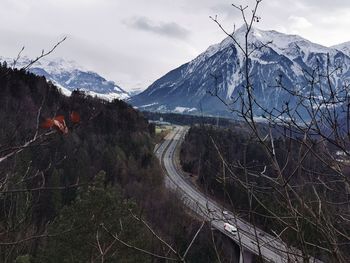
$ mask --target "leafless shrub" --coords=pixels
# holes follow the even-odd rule
[[[281,226],[282,232],[275,233],[276,239],[287,239],[287,233],[292,233],[295,240],[294,244],[301,252],[306,262],[312,254],[336,262],[348,262],[349,258],[348,248],[350,243],[349,206],[349,176],[350,154],[349,141],[350,135],[350,121],[349,84],[335,85],[332,80],[333,76],[341,71],[342,65],[332,63],[326,54],[326,71],[319,65],[311,71],[302,68],[306,84],[303,89],[289,88],[284,84],[283,76],[276,73],[276,85],[270,88],[279,88],[292,98],[279,108],[269,109],[261,105],[255,95],[251,72],[250,56],[255,52],[268,46],[271,42],[258,45],[249,43],[249,35],[252,31],[253,25],[262,19],[256,14],[262,0],[257,0],[249,18],[249,7],[233,4],[232,6],[241,13],[246,31],[243,45],[235,39],[235,28],[232,34],[223,27],[216,17],[210,17],[232,41],[233,45],[244,54],[244,63],[242,73],[245,80],[242,91],[230,103],[219,97],[217,91],[210,91],[211,95],[216,96],[223,103],[250,128],[250,137],[262,146],[268,163],[259,170],[250,167],[245,163],[228,163],[213,140],[213,142],[227,172],[225,176],[239,184],[245,189],[249,203],[253,201],[264,209],[267,217],[271,218]],[[277,206],[285,208],[283,213],[271,209],[271,205],[264,202],[262,196],[270,196]],[[260,130],[256,118],[258,113],[262,112],[266,120],[265,127],[268,127],[268,132]],[[287,147],[284,151],[285,158],[278,157],[275,142],[282,141]],[[254,218],[254,209],[251,205],[247,214]],[[257,177],[264,185],[256,185]],[[314,233],[312,237],[305,233]]]

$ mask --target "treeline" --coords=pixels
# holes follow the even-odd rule
[[[338,201],[346,199],[347,191],[342,185],[335,173],[329,168],[329,164],[319,161],[327,155],[322,146],[315,144],[309,149],[301,146],[295,141],[280,137],[273,141],[277,161],[283,168],[284,174],[289,175],[286,179],[294,188],[287,190],[281,184],[280,189],[267,178],[278,179],[275,169],[272,165],[261,142],[240,129],[224,129],[207,125],[191,127],[182,145],[180,156],[181,165],[185,171],[197,177],[197,182],[207,194],[219,198],[226,207],[257,226],[272,234],[277,233],[284,233],[280,236],[289,244],[300,248],[301,238],[311,245],[307,248],[309,255],[315,255],[330,262],[333,256],[316,247],[327,247],[328,243],[324,235],[324,230],[310,220],[307,207],[318,211],[319,202],[315,201],[314,193],[318,191],[322,200],[326,197],[334,202],[322,202],[322,206],[329,212],[329,224],[336,223],[336,218],[330,217],[348,210],[347,204]],[[307,201],[305,208],[298,206],[298,200],[294,199],[293,191],[297,191]],[[345,245],[341,247],[343,253],[348,256],[349,246]],[[285,199],[281,193],[287,191],[291,199]],[[327,182],[328,191],[324,191],[322,181]],[[301,228],[296,231],[294,227],[296,220]],[[337,242],[346,242],[339,234]],[[343,225],[342,229],[349,232],[349,226]],[[311,151],[316,152],[318,156],[306,154]],[[299,209],[297,210],[291,209],[291,204]],[[272,143],[266,139],[268,145]]]
[[[180,254],[184,252],[201,223],[188,216],[175,196],[164,191],[161,171],[158,161],[153,153],[152,129],[143,115],[124,102],[117,100],[109,102],[85,95],[82,91],[74,91],[70,97],[63,96],[57,87],[38,76],[1,65],[0,70],[0,245],[0,262],[148,262],[163,262],[164,259],[145,254],[134,248],[139,248],[155,254],[171,257],[176,256],[152,234],[140,219],[144,219],[150,226]],[[204,227],[187,255],[187,262],[215,262],[215,252],[212,245],[209,227]],[[63,134],[58,130],[41,129],[40,124],[47,118],[52,118],[63,114],[69,133]],[[71,123],[69,115],[74,111],[80,115],[79,123]],[[5,160],[1,157],[12,155]]]
[[[161,117],[165,122],[169,122],[173,124],[182,125],[208,124],[212,125],[216,125],[224,127],[228,127],[230,126],[237,125],[237,121],[234,120],[229,118],[216,117],[212,117],[196,115],[183,114],[173,113],[168,113],[152,112],[144,111],[143,113],[148,119],[153,120],[158,120],[158,122]]]

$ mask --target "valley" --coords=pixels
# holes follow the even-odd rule
[[[350,7],[347,1],[289,1],[243,0],[228,4],[225,0],[103,1],[43,1],[5,0],[0,11],[1,32],[0,61],[0,263],[176,263],[350,263],[350,44],[348,35]]]

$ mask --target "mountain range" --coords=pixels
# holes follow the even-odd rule
[[[61,58],[55,59],[44,57],[32,65],[29,69],[30,72],[39,76],[43,76],[48,80],[54,83],[57,87],[61,89],[62,93],[69,96],[73,90],[81,90],[92,96],[96,96],[108,100],[119,99],[124,100],[130,97],[130,94],[112,81],[108,81],[97,73],[92,71],[86,70],[75,62],[65,60]],[[27,57],[21,57],[14,66],[17,68],[21,68],[29,64],[32,61]],[[0,57],[0,61],[6,61],[9,66],[12,66],[14,60]]]
[[[242,91],[245,79],[242,73],[245,61],[243,53],[230,37],[226,37],[221,43],[211,46],[203,53],[191,61],[171,71],[153,83],[143,92],[129,99],[130,103],[142,110],[166,112],[178,112],[185,113],[228,116],[233,116],[226,106],[210,93],[215,93],[229,105]],[[311,72],[318,67],[322,73],[327,71],[327,64],[333,67],[341,64],[342,70],[331,76],[331,81],[334,86],[338,87],[350,79],[350,42],[331,47],[326,47],[312,42],[299,36],[285,34],[275,31],[266,31],[253,28],[248,37],[249,46],[251,50],[257,46],[263,46],[268,42],[272,42],[266,46],[255,51],[250,57],[250,73],[254,89],[254,97],[260,105],[266,109],[281,108],[288,100],[293,104],[293,99],[287,92],[276,85],[276,78],[282,78],[284,86],[290,90],[307,93],[310,86],[304,72]],[[245,27],[240,27],[233,36],[240,45],[244,45]],[[329,54],[329,63],[327,63]]]

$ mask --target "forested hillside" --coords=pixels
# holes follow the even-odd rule
[[[74,91],[70,97],[63,96],[56,87],[45,79],[23,71],[13,70],[1,65],[0,72],[0,262],[162,262],[161,256],[173,258],[177,256],[147,228],[151,228],[180,254],[184,252],[201,224],[187,215],[175,195],[165,192],[162,186],[162,174],[158,161],[153,154],[152,130],[144,116],[122,101],[116,100],[109,102],[88,96],[79,91]],[[191,248],[187,256],[187,262],[214,262],[214,253],[208,228],[204,227]],[[63,116],[68,130],[43,128],[42,124],[49,119],[54,120],[55,116],[62,121]]]
[[[349,223],[338,224],[340,217],[344,217],[348,211],[348,202],[341,202],[349,198],[348,190],[344,187],[338,175],[332,171],[332,156],[324,144],[317,144],[317,138],[309,148],[303,148],[297,140],[290,140],[283,137],[276,137],[273,142],[266,140],[268,144],[273,143],[276,159],[279,164],[284,164],[283,171],[289,176],[285,178],[293,187],[285,190],[284,185],[275,186],[271,181],[277,177],[274,165],[270,163],[263,146],[256,138],[240,128],[219,128],[208,125],[204,126],[195,126],[190,129],[182,145],[180,156],[182,168],[192,175],[203,191],[220,201],[226,208],[260,228],[273,235],[279,234],[287,243],[304,250],[306,255],[313,255],[327,262],[338,262],[330,251],[335,241],[340,243],[339,252],[345,259],[349,257],[349,245],[345,241],[344,235],[336,234],[333,241],[329,243],[330,237],[323,224],[330,228],[336,227],[349,234]],[[311,214],[320,213],[320,206],[325,210],[322,216],[326,222],[321,221],[313,222]],[[315,192],[322,202],[318,202],[315,198]],[[307,154],[310,152],[317,153],[317,155]],[[344,170],[344,173],[349,174],[349,170]],[[284,198],[284,193],[291,198]],[[303,201],[303,206],[298,204]],[[342,162],[348,162],[345,158]],[[327,186],[326,190],[321,187]]]

